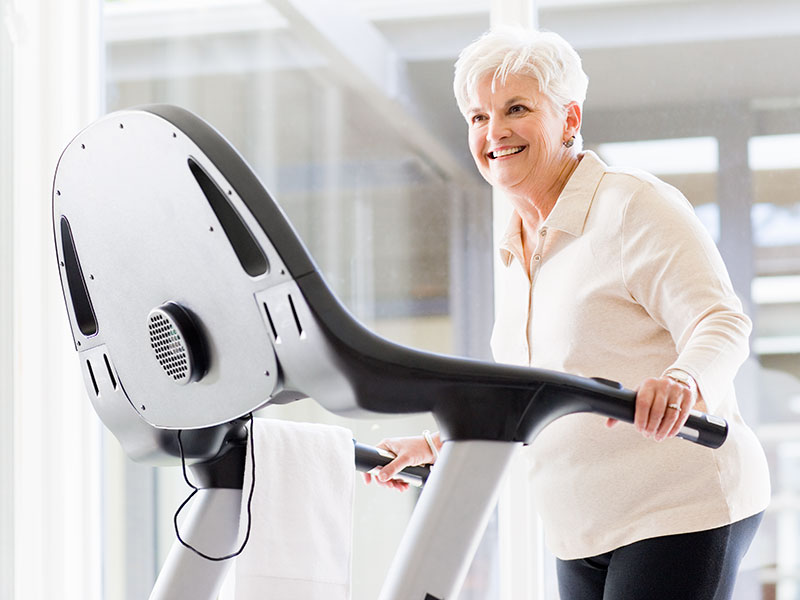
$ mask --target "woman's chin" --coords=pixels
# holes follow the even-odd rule
[[[490,184],[496,189],[502,192],[510,193],[518,189],[524,179],[509,173],[502,173],[493,172],[489,180]]]

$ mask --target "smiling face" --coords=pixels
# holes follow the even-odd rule
[[[557,180],[570,153],[564,148],[563,142],[570,137],[569,111],[558,111],[544,94],[539,91],[538,82],[527,75],[509,75],[504,85],[498,80],[492,92],[492,75],[487,75],[481,79],[471,98],[465,117],[469,127],[469,148],[479,170],[490,184],[517,195],[529,195],[548,188]]]

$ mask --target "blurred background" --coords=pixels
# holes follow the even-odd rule
[[[107,112],[150,103],[178,104],[202,116],[234,144],[284,209],[339,298],[366,325],[385,337],[422,349],[487,359],[493,311],[493,196],[468,157],[465,124],[452,97],[452,66],[460,50],[504,15],[515,14],[565,37],[581,54],[590,83],[584,110],[583,143],[611,164],[643,167],[682,190],[717,242],[754,326],[751,357],[737,380],[742,410],[761,438],[770,458],[774,498],[758,537],[745,562],[736,597],[740,600],[800,600],[800,81],[795,62],[800,53],[800,2],[783,0],[273,0],[0,0],[0,541],[0,598],[11,600],[64,599],[136,600],[146,598],[173,538],[172,514],[187,493],[178,471],[132,464],[100,425],[85,396],[63,306],[51,234],[50,185],[60,151],[80,129]],[[416,498],[357,484],[353,600],[374,600]],[[527,574],[509,568],[501,558],[510,546],[501,520],[491,521],[461,600],[519,600],[518,589],[534,600],[556,599],[551,558],[534,547]],[[364,423],[334,418],[309,400],[262,411],[262,416],[333,423],[350,427],[360,441],[373,444],[388,436],[414,434],[436,425],[427,416]]]

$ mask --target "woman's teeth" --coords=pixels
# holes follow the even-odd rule
[[[514,154],[521,152],[524,148],[524,146],[518,146],[520,147],[509,148],[488,153],[490,154],[490,158],[498,158]]]

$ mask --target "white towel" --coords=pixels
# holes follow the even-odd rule
[[[354,449],[351,432],[339,427],[254,418],[254,432],[250,439],[255,441],[256,486],[252,504],[252,521],[249,543],[235,562],[235,600],[350,600],[354,479]],[[240,527],[242,537],[247,525],[246,508],[251,479],[250,453],[248,449]]]

